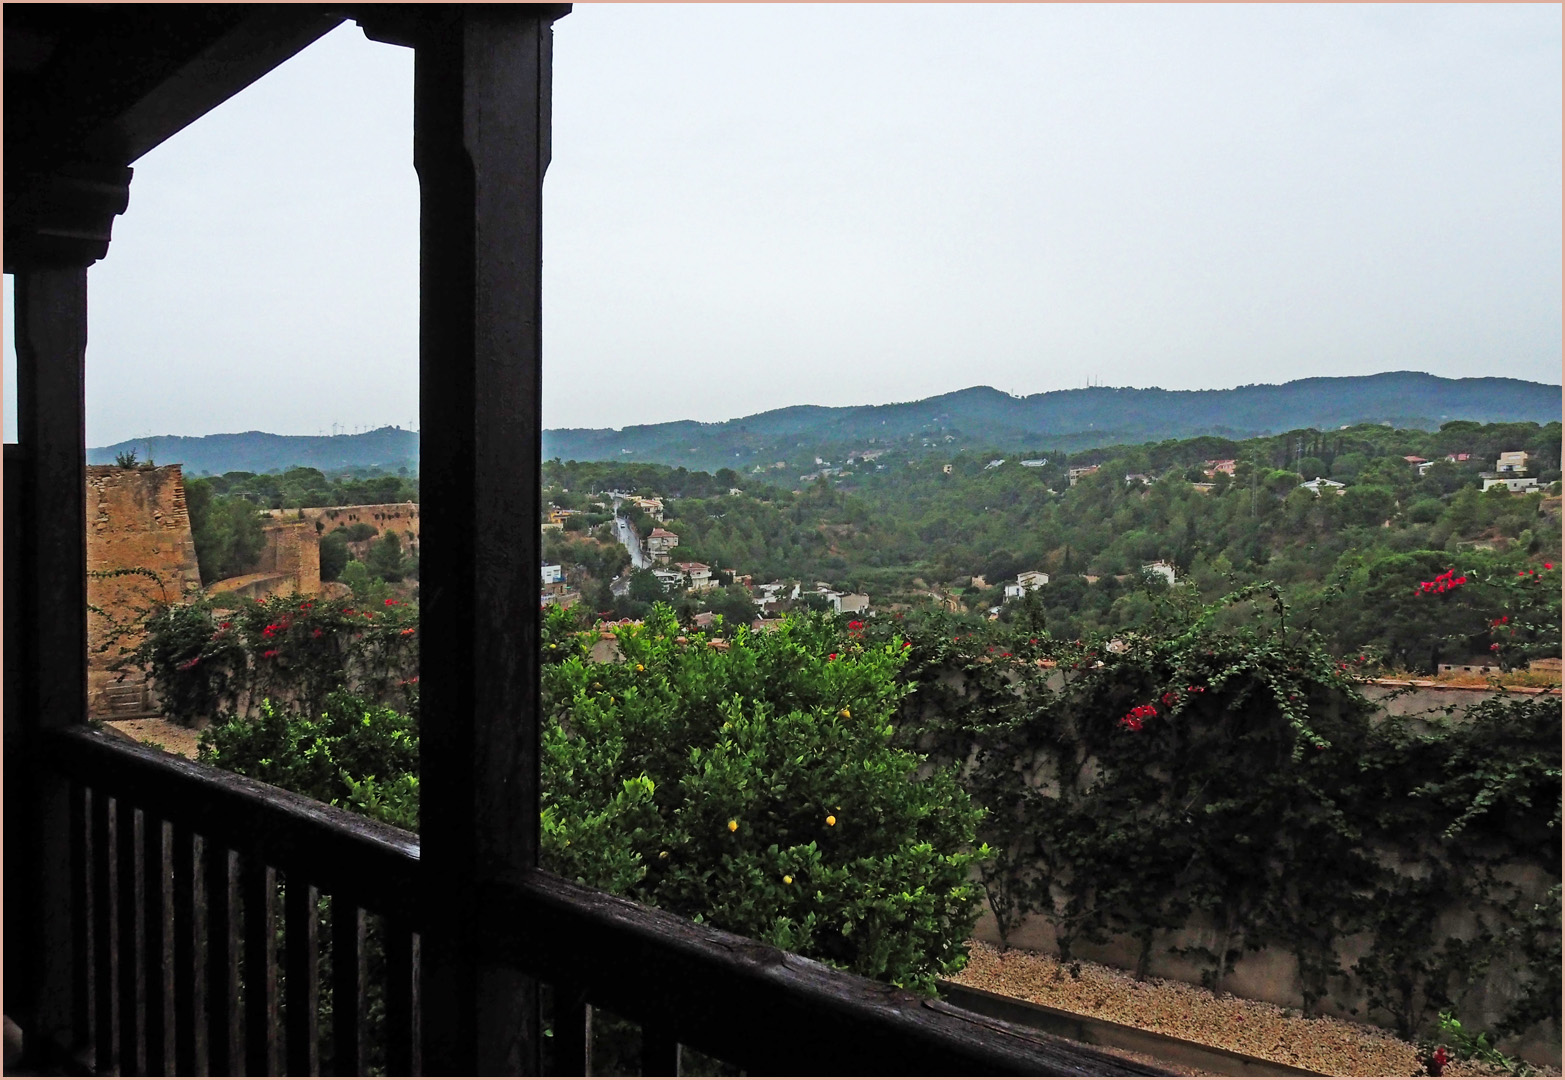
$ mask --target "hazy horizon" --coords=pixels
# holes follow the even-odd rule
[[[1376,6],[695,6],[582,4],[555,25],[552,163],[545,186],[544,426],[612,428],[677,420],[721,421],[790,405],[884,405],[985,385],[1021,396],[1088,385],[1205,389],[1397,370],[1558,383],[1561,333],[1561,9],[1532,5]],[[348,23],[141,160],[107,258],[89,273],[88,445],[151,435],[263,431],[294,435],[417,423],[417,185],[411,162],[411,51],[369,42]],[[6,334],[6,435],[14,438],[14,351]]]

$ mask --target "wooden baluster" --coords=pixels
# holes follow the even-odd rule
[[[109,795],[101,788],[92,790],[92,873],[94,960],[94,1071],[99,1075],[110,1075],[116,1071],[114,1031],[113,932],[110,872],[111,864]]]
[[[165,856],[165,823],[159,818],[144,812],[142,818],[143,846],[143,918],[145,1010],[145,1072],[150,1075],[166,1075],[168,1071],[167,1051],[166,972],[171,965],[172,949],[166,931],[166,898],[169,884]]]
[[[318,1003],[318,891],[299,874],[289,874],[285,883],[285,954],[287,979],[286,1026],[287,1069],[288,1075],[319,1075]]]
[[[364,944],[366,929],[365,912],[353,900],[336,894],[332,899],[333,1001],[333,1045],[335,1074],[341,1076],[359,1076],[362,1072],[362,1059],[366,973]]]
[[[584,985],[572,982],[559,982],[553,988],[553,1030],[554,1073],[564,1076],[589,1076],[591,1057],[591,1015]]]
[[[385,1007],[386,1015],[387,1073],[394,1076],[414,1076],[413,1005],[413,938],[411,927],[403,920],[387,916],[382,922],[386,965]]]
[[[278,993],[276,957],[276,873],[260,857],[248,853],[243,861],[244,915],[244,965],[245,969],[244,1010],[245,1016],[244,1039],[246,1074],[250,1076],[268,1076],[277,1074]]]
[[[642,1025],[641,1072],[642,1076],[679,1076],[680,1046],[676,1039],[666,1031],[647,1025]]]
[[[173,828],[172,869],[174,1059],[174,1073],[181,1076],[195,1075],[198,1067],[197,1049],[199,1029],[197,978],[198,934],[195,899],[196,886],[194,852],[195,837],[189,826],[177,824]]]
[[[122,1074],[140,1072],[139,1052],[138,989],[141,961],[139,942],[138,914],[141,906],[140,883],[137,871],[137,824],[135,807],[122,797],[116,797],[115,801],[115,844],[117,851],[116,892],[117,941],[118,1023],[119,1066]]]
[[[208,1070],[211,1075],[230,1075],[234,1073],[239,1039],[238,1026],[237,945],[234,915],[235,899],[235,879],[232,855],[226,845],[208,839],[205,861],[206,897],[206,1010],[208,1050]]]
[[[87,791],[81,783],[71,783],[69,792],[70,814],[70,848],[72,966],[72,1032],[76,1045],[89,1045],[92,1030],[91,963],[91,896],[89,890],[89,869],[90,849],[88,830]]]

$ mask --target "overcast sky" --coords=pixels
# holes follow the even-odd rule
[[[1088,384],[1206,388],[1401,369],[1561,381],[1561,8],[1558,6],[579,6],[555,26],[554,157],[545,188],[545,424],[612,427],[685,418],[718,420],[793,403],[854,404],[907,400],[983,383],[1021,394]],[[411,52],[370,42],[348,24],[141,160],[108,257],[90,271],[89,445],[149,434],[260,430],[309,434],[416,421],[417,184],[411,163]]]

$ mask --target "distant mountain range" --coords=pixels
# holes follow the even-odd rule
[[[1433,430],[1449,420],[1550,422],[1561,420],[1561,386],[1497,377],[1450,379],[1417,372],[1392,372],[1366,376],[1309,378],[1276,385],[1256,384],[1225,390],[1182,391],[1093,387],[1016,397],[984,385],[912,402],[851,407],[793,406],[717,423],[683,421],[609,429],[547,429],[543,434],[544,458],[651,462],[706,470],[779,460],[812,462],[814,454],[875,445],[917,448],[928,442],[960,441],[973,449],[1078,451],[1096,446],[1212,435],[1239,438],[1305,428],[1328,430],[1363,422]],[[91,463],[113,463],[116,453],[131,448],[160,462],[183,462],[188,472],[274,471],[300,464],[328,470],[417,468],[418,435],[395,427],[357,435],[281,436],[257,432],[199,437],[160,436],[89,450]]]

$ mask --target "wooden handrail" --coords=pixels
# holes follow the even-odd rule
[[[268,864],[298,871],[323,892],[352,898],[383,914],[394,915],[418,929],[419,841],[418,835],[237,774],[129,742],[122,738],[85,727],[45,735],[45,758],[70,779],[126,800],[171,822],[186,823],[206,837],[265,859]]]
[[[931,1000],[715,928],[532,870],[515,883],[491,886],[479,896],[484,947],[519,970],[553,984],[570,986],[589,1001],[670,1038],[756,1072],[772,1074],[1033,1075],[1163,1075],[1136,1062]],[[50,735],[44,749],[67,777],[269,864],[303,875],[312,885],[393,917],[403,931],[419,929],[419,839],[416,835],[223,770],[192,762],[97,731],[84,729]]]
[[[515,885],[491,887],[481,899],[486,924],[497,929],[492,943],[513,963],[546,982],[581,985],[589,1001],[674,1036],[678,1041],[754,1072],[789,1075],[1165,1075],[1144,1065],[916,995],[750,939],[570,882],[540,869]]]

